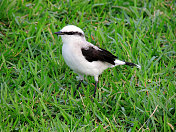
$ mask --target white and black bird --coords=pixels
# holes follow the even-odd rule
[[[84,33],[79,27],[72,25],[68,25],[63,28],[58,32],[54,32],[59,36],[61,36],[63,42],[62,53],[64,59],[66,63],[74,72],[78,74],[81,81],[79,83],[77,87],[77,90],[84,78],[84,75],[87,75],[94,76],[95,82],[95,87],[93,96],[95,97],[96,90],[98,82],[98,78],[99,76],[105,69],[114,67],[118,65],[123,65],[136,66],[140,69],[140,66],[136,64],[129,62],[121,61],[117,59],[117,57],[112,54],[108,51],[104,49],[98,47],[86,41],[86,39]]]

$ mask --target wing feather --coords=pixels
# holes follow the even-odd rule
[[[99,48],[95,48],[92,46],[87,47],[89,48],[83,48],[81,49],[82,53],[86,60],[90,61],[88,62],[98,61],[107,62],[113,65],[115,65],[115,62],[114,62],[117,57],[112,54],[108,51],[104,49]]]

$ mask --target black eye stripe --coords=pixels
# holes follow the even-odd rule
[[[75,35],[84,36],[82,33],[78,32],[62,32],[63,34],[68,35]]]

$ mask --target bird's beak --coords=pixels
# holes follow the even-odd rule
[[[60,31],[59,32],[55,32],[54,34],[59,35],[64,35],[64,33]]]

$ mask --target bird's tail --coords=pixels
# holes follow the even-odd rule
[[[126,65],[131,66],[135,66],[140,69],[141,69],[141,66],[130,62],[121,61],[117,59],[115,61],[115,66],[120,65]]]

